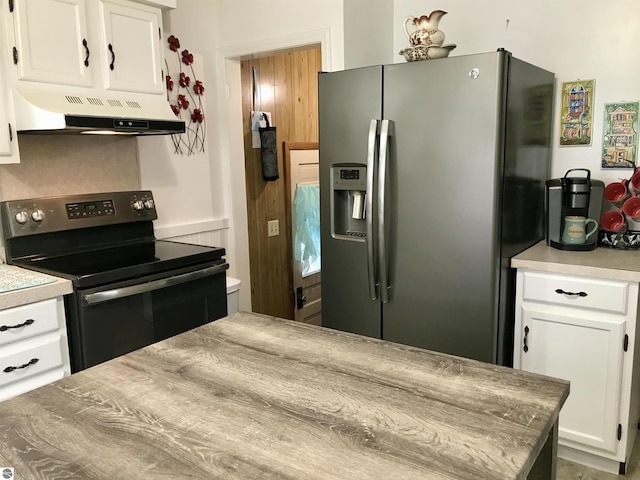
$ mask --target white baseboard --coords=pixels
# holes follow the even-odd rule
[[[620,461],[609,459],[582,451],[563,445],[558,445],[558,457],[576,463],[616,475],[619,473]]]

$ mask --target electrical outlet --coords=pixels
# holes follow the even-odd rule
[[[272,221],[268,221],[268,236],[270,237],[279,235],[279,220],[270,220]]]

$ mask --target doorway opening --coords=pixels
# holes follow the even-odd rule
[[[286,142],[318,142],[317,77],[322,68],[321,45],[316,44],[241,58],[240,65],[242,107],[242,124],[246,197],[247,231],[249,247],[249,264],[251,280],[251,304],[254,312],[286,318],[295,319],[297,302],[294,281],[291,207],[290,176],[285,174],[289,168],[285,163],[284,146]],[[264,180],[261,150],[255,147],[252,114],[255,110],[266,113],[276,134],[278,179]]]

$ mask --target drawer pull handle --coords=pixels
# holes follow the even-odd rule
[[[22,365],[15,367],[17,366],[9,366],[5,368],[4,368],[3,372],[8,373],[18,369],[22,369],[34,364],[38,362],[40,360],[37,358],[32,358],[30,361]]]
[[[571,292],[565,291],[561,289],[556,289],[555,292],[559,294],[562,294],[571,296],[575,296],[586,297],[588,294],[585,292],[579,291],[581,292]]]
[[[530,330],[528,326],[525,326],[524,331],[525,333],[523,342],[524,344],[523,349],[525,353],[528,352],[529,348],[527,342],[527,340],[528,334]]]
[[[0,332],[2,332],[11,329],[20,328],[24,326],[30,325],[34,323],[34,319],[27,319],[26,321],[20,324],[14,325],[4,325],[0,326]]]

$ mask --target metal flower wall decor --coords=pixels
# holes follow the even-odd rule
[[[193,66],[194,56],[186,49],[179,52],[180,46],[179,39],[172,34],[168,39],[169,49],[177,55],[179,70],[176,84],[170,73],[169,65],[165,59],[167,73],[165,78],[167,90],[167,96],[172,110],[177,117],[184,120],[186,125],[186,132],[182,134],[171,135],[176,154],[184,154],[186,150],[188,155],[205,152],[205,144],[206,124],[203,109],[203,97],[205,89],[202,81],[197,80]]]

